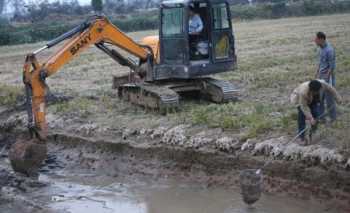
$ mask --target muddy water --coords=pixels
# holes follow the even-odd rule
[[[195,162],[189,156],[194,153],[179,152],[179,150],[134,148],[123,144],[86,142],[73,140],[73,142],[62,145],[62,143],[50,144],[51,152],[47,164],[43,169],[39,179],[40,182],[48,182],[47,186],[30,188],[24,193],[20,193],[15,203],[10,201],[5,204],[0,204],[0,213],[115,213],[235,213],[297,213],[350,212],[348,211],[338,211],[337,205],[327,201],[303,200],[275,194],[264,194],[254,207],[249,207],[242,202],[238,187],[234,189],[234,180],[238,172],[227,166],[227,159],[211,155],[197,157]],[[225,169],[214,170],[218,165],[226,165]],[[220,183],[232,181],[232,184],[225,184],[226,188],[221,186]],[[3,161],[4,166],[9,166],[7,161]],[[27,203],[22,203],[22,196]],[[210,158],[210,162],[203,160]]]
[[[127,213],[215,213],[289,213],[308,213],[333,212],[329,209],[316,201],[306,200],[299,200],[281,196],[263,195],[260,201],[253,207],[246,206],[242,201],[238,189],[215,187],[206,187],[202,185],[173,179],[169,179],[158,181],[141,179],[139,180],[134,179],[131,181],[126,179],[120,180],[110,177],[92,175],[86,174],[80,175],[65,174],[64,176],[60,175],[42,175],[40,179],[51,183],[50,186],[45,188],[38,192],[37,200],[47,199],[47,205],[52,212],[67,213],[112,213],[116,212]]]

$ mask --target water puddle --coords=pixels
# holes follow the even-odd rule
[[[250,207],[243,203],[238,189],[229,189],[221,187],[212,187],[208,188],[196,183],[191,183],[170,179],[158,181],[148,180],[129,180],[117,181],[115,178],[109,177],[83,175],[79,174],[79,176],[72,175],[67,177],[45,175],[40,178],[51,183],[49,187],[40,192],[41,196],[49,197],[48,206],[53,212],[72,213],[113,213],[117,212],[128,213],[217,213],[283,213],[312,213],[335,212],[316,201],[310,200],[301,200],[283,196],[263,195],[260,201],[255,204],[254,207]]]

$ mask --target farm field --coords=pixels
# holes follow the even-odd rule
[[[23,188],[31,193],[14,191],[7,193],[10,199],[0,200],[0,212],[8,210],[10,205],[19,212],[58,212],[67,212],[83,206],[107,211],[106,206],[113,207],[116,201],[126,202],[124,198],[137,200],[135,206],[131,206],[129,211],[134,213],[134,208],[147,213],[146,206],[153,203],[147,198],[151,197],[163,207],[163,197],[151,192],[160,186],[166,195],[175,190],[177,198],[169,197],[174,204],[175,211],[189,203],[188,213],[202,207],[196,203],[212,205],[204,200],[212,198],[202,194],[225,197],[224,202],[212,209],[246,208],[245,205],[232,205],[228,192],[234,198],[234,202],[242,204],[237,186],[240,171],[249,168],[261,168],[267,161],[269,165],[263,168],[264,180],[264,197],[258,207],[260,211],[282,209],[292,213],[302,208],[306,212],[349,212],[350,202],[350,28],[350,14],[335,15],[233,22],[238,65],[236,70],[214,76],[232,82],[240,90],[239,101],[225,104],[215,104],[204,100],[182,99],[180,109],[164,115],[120,100],[112,86],[112,76],[128,73],[128,68],[122,67],[96,48],[92,47],[63,67],[59,72],[47,79],[51,93],[64,99],[49,104],[47,110],[49,159],[40,173],[40,178],[51,183],[39,189],[27,185]],[[289,103],[289,95],[297,85],[314,77],[318,61],[318,50],[313,40],[317,31],[323,31],[327,34],[329,42],[335,47],[337,60],[336,77],[336,87],[343,99],[343,105],[337,106],[338,121],[320,125],[311,145],[303,146],[288,142],[296,135],[297,109]],[[23,108],[24,95],[21,71],[25,55],[43,46],[45,42],[10,46],[0,46],[0,167],[0,176],[6,171],[11,171],[5,150],[16,138],[27,137],[27,115]],[[145,36],[157,34],[157,30],[128,33],[133,39],[138,40]],[[42,53],[39,58],[43,60],[51,55],[59,46]],[[184,203],[178,200],[182,195],[192,197]],[[129,190],[136,191],[136,197],[129,197]],[[145,203],[140,206],[139,199]]]
[[[129,70],[117,64],[103,53],[93,47],[72,61],[48,80],[52,93],[58,92],[75,98],[71,102],[50,106],[48,113],[63,119],[77,117],[82,122],[94,123],[102,127],[119,128],[123,127],[134,128],[165,126],[169,126],[182,123],[196,126],[201,125],[211,128],[221,128],[242,140],[250,138],[265,138],[274,135],[295,135],[296,123],[296,110],[289,103],[289,94],[299,83],[313,78],[317,65],[318,58],[317,54],[318,50],[313,41],[314,36],[316,31],[326,31],[330,42],[334,45],[337,54],[336,85],[344,99],[344,104],[338,107],[339,113],[339,121],[329,127],[320,126],[320,143],[346,151],[350,149],[349,141],[345,140],[348,136],[350,111],[349,107],[350,67],[350,14],[337,15],[252,21],[234,23],[238,61],[238,68],[233,72],[222,74],[215,77],[232,81],[239,87],[241,95],[240,102],[220,105],[204,102],[187,100],[183,102],[182,109],[178,112],[165,116],[161,116],[156,113],[149,113],[142,109],[121,101],[115,98],[116,91],[111,89],[112,75],[121,75]],[[21,71],[25,54],[39,48],[43,43],[0,47],[0,95],[5,98],[0,103],[7,105],[13,104],[14,98],[17,94],[21,93],[22,81]],[[145,36],[156,34],[158,31],[143,31],[128,34],[134,39],[138,40]],[[53,48],[43,54],[42,58],[48,57],[55,49]],[[10,97],[5,93],[11,93]],[[97,99],[88,98],[92,96]]]

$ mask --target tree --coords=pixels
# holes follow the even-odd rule
[[[6,4],[5,0],[0,0],[0,15],[1,15],[4,9]]]
[[[103,8],[103,4],[102,0],[92,0],[91,3],[91,5],[94,11],[97,12],[101,12]]]
[[[13,7],[14,13],[13,19],[16,20],[18,20],[22,18],[25,13],[26,9],[25,8],[25,4],[24,0],[10,0],[9,3],[11,3],[12,7]]]

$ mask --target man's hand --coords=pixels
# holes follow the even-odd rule
[[[317,121],[315,121],[317,120],[312,117],[309,117],[305,119],[312,125],[315,125]]]
[[[312,117],[310,120],[311,125],[315,125],[316,124],[316,120]]]
[[[328,81],[326,82],[330,82],[330,79],[332,74],[332,70],[328,70],[326,74]]]
[[[319,75],[319,69],[318,67],[315,73],[315,79],[318,79]]]

